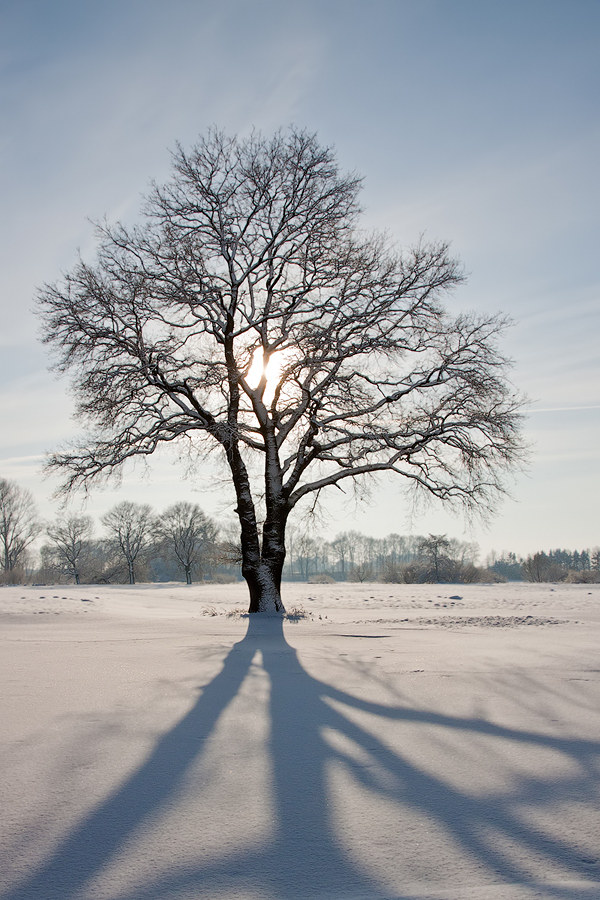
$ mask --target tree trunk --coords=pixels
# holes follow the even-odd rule
[[[251,602],[250,612],[262,611],[281,614],[285,612],[281,597],[281,578],[286,555],[285,542],[285,530],[289,511],[283,493],[281,471],[274,431],[271,423],[266,419],[262,429],[266,447],[265,460],[265,495],[266,519],[263,528],[260,567],[257,574],[260,591],[257,610]]]
[[[267,518],[263,530],[263,545],[261,549],[253,500],[247,471],[236,443],[232,442],[226,450],[236,492],[237,504],[236,511],[241,525],[242,574],[248,585],[250,597],[249,613],[281,614],[285,611],[281,599],[281,578],[285,555],[285,543],[284,538],[286,516],[279,515],[280,509],[274,515],[267,491]]]
[[[283,614],[285,610],[281,598],[281,580],[285,556],[285,521],[271,524],[268,518],[263,529],[262,551],[258,552],[259,544],[256,524],[254,535],[250,536],[242,531],[242,574],[248,585],[250,596],[249,613]]]
[[[281,598],[280,588],[281,580],[281,571],[278,577],[271,567],[262,561],[258,568],[249,570],[242,566],[242,573],[248,585],[250,596],[249,613],[263,613],[273,615],[279,615],[285,612]]]
[[[259,591],[258,606],[253,608],[251,592],[251,612],[259,612],[284,613],[285,611],[281,597],[281,579],[286,556],[285,543],[285,517],[268,515],[263,530],[261,558],[258,574]]]
[[[284,609],[281,600],[281,568],[277,571],[277,566],[263,561],[258,536],[258,528],[248,473],[236,442],[232,441],[224,446],[234,483],[237,502],[236,512],[240,523],[240,539],[242,547],[242,573],[250,593],[250,602],[248,612],[278,613]]]

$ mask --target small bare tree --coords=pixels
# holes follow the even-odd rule
[[[129,581],[133,585],[136,581],[136,562],[140,556],[149,546],[153,524],[153,516],[151,507],[147,504],[141,504],[125,501],[116,505],[101,518],[102,523],[108,531],[109,540],[122,556],[126,563]]]
[[[192,573],[200,570],[202,560],[214,546],[218,533],[217,525],[202,511],[198,505],[187,502],[180,502],[169,507],[155,522],[155,536],[175,557],[185,576],[187,585],[192,583]]]
[[[348,567],[353,565],[353,544],[348,532],[344,532],[336,535],[332,543],[332,548],[335,554],[341,580],[344,581],[346,578]]]
[[[26,489],[21,487],[15,482],[0,478],[0,569],[7,574],[15,572],[24,561],[27,549],[40,533],[42,529],[38,516],[36,505],[30,492]]]
[[[366,561],[353,565],[348,576],[348,580],[352,582],[364,583],[365,582],[372,581],[374,577],[373,568],[372,564]]]
[[[188,153],[177,148],[172,182],[154,188],[146,203],[144,224],[137,228],[101,226],[97,265],[82,262],[59,284],[46,287],[39,296],[45,339],[58,353],[57,370],[72,373],[79,416],[93,428],[80,444],[53,455],[48,466],[65,474],[64,491],[109,475],[133,457],[151,455],[161,444],[179,441],[205,458],[207,448],[217,448],[231,475],[241,532],[242,572],[250,591],[250,612],[282,610],[280,590],[288,517],[299,502],[376,474],[396,475],[427,495],[472,509],[490,510],[504,489],[503,476],[521,457],[519,400],[506,380],[507,362],[496,346],[506,321],[496,316],[446,315],[441,296],[463,282],[462,270],[443,244],[422,244],[400,254],[382,236],[367,236],[357,228],[359,177],[339,172],[333,152],[319,145],[314,136],[294,129],[267,139],[256,134],[243,141],[213,131]]]
[[[53,544],[54,555],[59,565],[64,572],[74,579],[76,584],[80,584],[81,568],[82,559],[89,544],[93,530],[93,523],[90,516],[84,515],[80,516],[69,516],[63,520],[59,520],[54,525],[47,527],[47,533]]]

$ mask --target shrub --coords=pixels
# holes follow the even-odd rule
[[[378,580],[380,583],[397,584],[406,583],[406,578],[405,578],[407,566],[405,566],[395,563],[390,562],[385,567]]]
[[[453,561],[452,565],[447,564],[439,573],[440,577],[438,582],[435,570],[427,561],[419,561],[406,565],[388,565],[379,580],[382,583],[398,584],[431,583],[455,583],[459,584],[490,583],[504,583],[507,579],[498,573],[486,568],[478,567],[471,563],[461,564]]]
[[[522,573],[525,580],[531,582],[554,582],[563,581],[566,577],[566,572],[561,566],[556,563],[544,552],[540,552],[528,557],[522,564]]]
[[[460,583],[470,584],[481,583],[505,583],[508,579],[499,573],[489,569],[475,566],[471,564],[461,566],[457,573],[457,581]]]
[[[411,563],[404,567],[404,583],[410,584],[423,583],[425,580],[423,567],[419,563]]]
[[[22,568],[16,568],[9,571],[0,571],[0,585],[7,586],[25,584],[31,581],[31,580]]]
[[[580,584],[596,584],[600,583],[600,570],[589,570],[569,571],[565,579],[565,583]]]

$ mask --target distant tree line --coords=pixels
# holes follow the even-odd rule
[[[105,532],[96,537],[91,516],[60,514],[54,523],[42,524],[31,493],[10,480],[0,479],[0,582],[113,583],[160,582],[182,580],[189,584],[197,580],[232,581],[241,578],[242,555],[237,526],[228,523],[217,525],[196,503],[177,502],[157,515],[148,504],[121,501],[100,518]],[[378,539],[354,530],[340,532],[331,541],[298,527],[288,529],[288,552],[282,577],[289,581],[340,581],[398,583],[479,583],[507,581],[600,583],[600,549],[539,551],[523,559],[513,552],[491,553],[485,566],[478,565],[479,545],[439,535],[402,535],[394,533]],[[32,545],[43,534],[45,538],[36,559],[31,551]]]
[[[519,557],[514,553],[505,553],[499,558],[492,557],[489,568],[509,580],[521,580],[535,582],[600,583],[600,547],[593,548],[576,551],[561,549],[535,552],[525,558]]]
[[[135,583],[139,581],[159,581],[182,580],[188,583],[198,579],[237,580],[239,568],[231,553],[230,540],[220,540],[219,527],[197,504],[179,501],[157,515],[149,505],[124,501],[116,504],[100,519],[105,532],[99,537],[94,534],[94,522],[89,515],[61,514],[54,523],[41,523],[32,494],[14,482],[0,478],[0,582],[15,583],[30,581],[61,583]],[[46,538],[35,559],[31,551],[31,545],[41,534]]]
[[[35,577],[41,581],[74,581],[78,583],[135,583],[139,581],[163,581],[182,580],[188,583],[214,577],[236,580],[236,570],[224,562],[225,554],[220,550],[218,525],[196,505],[188,502],[175,503],[157,516],[149,505],[124,501],[112,507],[101,519],[105,534],[99,538],[93,537],[93,522],[89,516],[66,516],[47,528],[46,533],[49,539],[40,549],[41,562]]]
[[[484,583],[510,581],[588,583],[600,583],[600,548],[572,551],[561,549],[537,552],[524,558],[507,551],[500,556],[492,551],[485,566],[478,565],[479,549],[477,543],[460,541],[444,535],[406,536],[394,534],[378,539],[353,531],[339,533],[331,542],[305,533],[295,533],[291,541],[284,576],[289,580],[377,581],[391,583]]]
[[[364,582],[377,581],[386,583],[487,582],[503,580],[501,576],[477,564],[479,549],[476,543],[460,541],[447,536],[431,534],[427,536],[390,534],[383,538],[374,538],[355,531],[340,532],[331,542],[298,530],[291,534],[284,576],[287,580],[306,581],[345,581]]]
[[[478,552],[477,544],[463,542],[438,535],[423,536],[390,534],[383,538],[375,538],[354,530],[340,533],[331,541],[303,532],[293,532],[286,567],[284,573],[288,580],[315,580],[321,577],[328,577],[334,580],[404,582],[435,580],[454,580],[458,577],[469,577],[469,569],[474,567]]]

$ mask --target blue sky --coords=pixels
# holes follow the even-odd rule
[[[326,533],[353,527],[378,536],[391,531],[445,532],[479,540],[484,552],[492,547],[525,553],[541,547],[580,547],[600,544],[600,383],[599,316],[600,4],[595,0],[370,0],[311,0],[299,2],[260,0],[119,0],[2,0],[0,7],[0,187],[2,202],[0,253],[0,476],[16,479],[34,492],[46,518],[57,511],[49,499],[53,485],[39,476],[42,455],[76,433],[67,386],[47,373],[46,351],[38,342],[30,305],[37,287],[73,265],[78,247],[90,259],[95,245],[89,218],[136,220],[141,196],[151,180],[168,178],[170,151],[177,139],[187,146],[211,124],[242,135],[255,126],[267,132],[292,123],[317,132],[323,143],[336,145],[341,165],[364,175],[365,224],[388,230],[402,246],[425,237],[449,240],[469,274],[469,282],[452,299],[452,309],[502,310],[515,320],[504,347],[515,360],[513,381],[532,398],[526,432],[535,449],[528,474],[517,477],[512,494],[488,531],[464,532],[464,523],[434,509],[408,523],[400,483],[384,483],[362,510],[333,507]],[[157,460],[145,481],[138,470],[127,473],[120,491],[93,491],[87,511],[98,515],[119,499],[149,500],[158,509],[177,499],[191,498],[209,511],[224,515],[220,496],[201,475],[191,483],[166,458]]]

